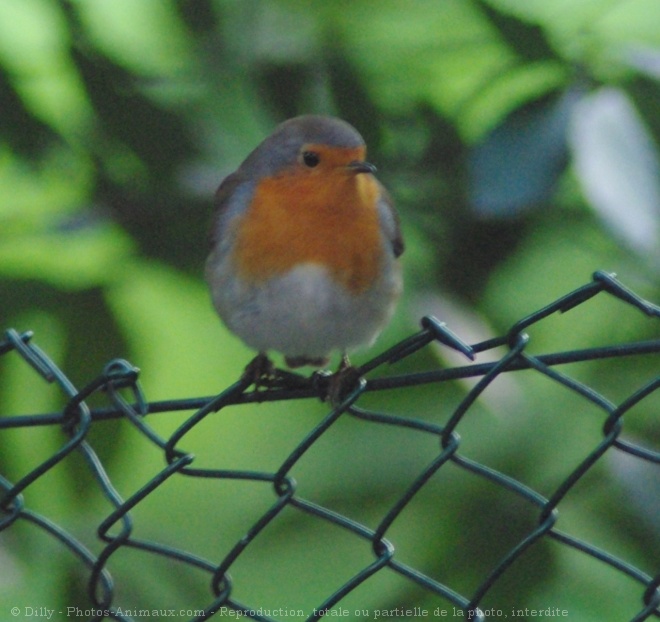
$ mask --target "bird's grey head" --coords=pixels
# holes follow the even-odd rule
[[[346,122],[335,117],[316,115],[304,115],[287,120],[278,126],[273,133],[252,151],[240,167],[252,176],[270,176],[296,163],[302,146],[308,144],[318,144],[351,149],[365,146],[363,138],[356,129]]]

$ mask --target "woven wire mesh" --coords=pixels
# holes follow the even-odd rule
[[[327,596],[312,610],[297,613],[310,621],[336,612],[346,597],[384,571],[393,572],[422,592],[436,595],[470,620],[496,619],[498,615],[482,608],[488,593],[505,577],[513,564],[542,541],[550,540],[629,578],[638,596],[639,609],[628,619],[638,621],[660,617],[660,565],[653,576],[636,567],[632,562],[559,528],[563,500],[607,453],[620,452],[653,468],[656,481],[660,474],[660,452],[626,437],[623,417],[660,387],[660,374],[633,390],[617,405],[590,386],[563,371],[562,365],[584,361],[649,355],[660,352],[660,339],[535,355],[529,353],[527,329],[555,313],[567,311],[601,294],[610,295],[658,320],[660,308],[644,300],[620,283],[612,274],[597,272],[589,283],[518,321],[504,336],[469,345],[431,316],[423,319],[421,330],[360,367],[360,378],[336,407],[328,406],[328,412],[274,471],[195,468],[195,457],[185,450],[186,436],[206,418],[230,406],[326,396],[329,376],[317,373],[310,378],[283,373],[269,387],[251,390],[251,380],[242,378],[216,396],[148,403],[140,387],[137,369],[123,359],[110,362],[99,377],[80,390],[33,341],[31,333],[8,330],[0,344],[0,355],[21,357],[45,381],[56,383],[69,401],[61,412],[0,417],[0,429],[60,425],[66,437],[58,450],[15,482],[1,475],[0,531],[11,530],[16,523],[27,522],[71,551],[86,570],[91,619],[134,619],[116,600],[112,571],[114,554],[127,549],[198,569],[207,577],[211,596],[187,614],[193,620],[227,616],[264,620],[280,619],[262,607],[236,599],[232,568],[268,526],[277,521],[285,509],[301,512],[311,520],[331,524],[347,532],[357,546],[370,548],[371,559],[340,586],[328,586]],[[522,481],[464,455],[459,432],[478,398],[504,373],[529,369],[598,410],[603,430],[550,495],[542,494]],[[432,573],[399,560],[392,528],[419,493],[450,464],[489,485],[507,490],[536,515],[533,525],[499,558],[471,591],[454,589],[451,579],[442,581]],[[436,440],[437,453],[406,485],[375,526],[369,526],[331,508],[302,497],[291,473],[297,463],[341,418],[354,417],[371,426],[391,426],[420,433]],[[256,520],[246,519],[244,533],[222,559],[208,559],[182,549],[136,537],[132,511],[171,478],[183,476],[208,480],[229,480],[270,485],[275,499]],[[69,530],[26,506],[23,493],[73,452],[81,454],[98,487],[114,510],[100,518],[97,528],[100,551],[95,553]],[[105,420],[124,418],[142,438],[162,452],[166,466],[127,499],[120,496],[90,441],[90,431]],[[359,403],[367,392],[386,390],[412,392],[417,385],[435,386],[466,377],[475,381],[443,423],[363,408]],[[371,378],[372,372],[403,359],[435,343],[452,348],[472,358],[488,352],[491,360],[424,372]],[[194,411],[170,436],[161,437],[148,422],[157,412]],[[109,404],[92,409],[86,402],[97,393],[105,394]],[[399,617],[425,615],[414,611],[400,611]]]

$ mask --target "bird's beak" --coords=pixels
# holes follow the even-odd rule
[[[365,161],[357,160],[349,163],[347,166],[352,172],[357,173],[369,173],[374,174],[377,170],[374,165]]]

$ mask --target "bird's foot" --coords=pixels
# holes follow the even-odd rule
[[[361,376],[359,369],[352,365],[347,355],[344,355],[337,371],[328,378],[327,394],[325,399],[335,406],[339,404],[354,390],[358,387]]]
[[[254,385],[254,390],[258,391],[261,389],[279,389],[306,388],[311,384],[308,379],[296,373],[277,368],[267,355],[262,352],[257,355],[246,367],[242,375],[242,379],[249,381],[250,385]]]
[[[276,369],[273,363],[264,352],[260,352],[245,368],[241,378],[255,385],[256,390],[263,386],[268,386],[276,374]]]

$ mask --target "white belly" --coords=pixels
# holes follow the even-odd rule
[[[310,263],[298,266],[282,276],[275,277],[256,287],[229,275],[227,260],[207,266],[207,279],[211,286],[214,305],[228,328],[254,349],[261,352],[274,350],[291,357],[325,357],[334,350],[345,352],[360,346],[372,343],[389,320],[401,289],[399,266],[387,257],[382,277],[369,289],[355,296],[334,282],[323,267]]]

